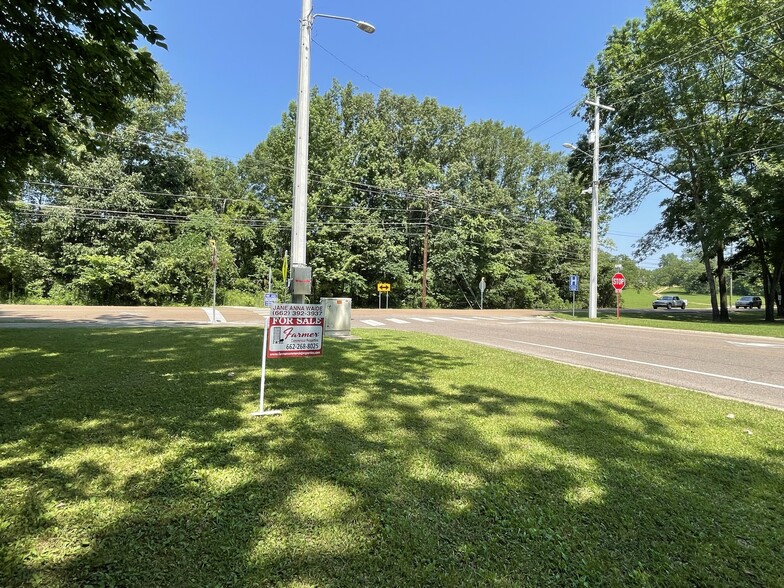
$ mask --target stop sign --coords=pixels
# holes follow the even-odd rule
[[[616,273],[612,279],[612,284],[615,290],[619,292],[624,288],[625,284],[625,279],[624,275],[620,273]]]

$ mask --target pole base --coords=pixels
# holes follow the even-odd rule
[[[283,411],[279,410],[268,410],[264,411],[259,411],[251,413],[252,416],[270,416],[281,415]]]

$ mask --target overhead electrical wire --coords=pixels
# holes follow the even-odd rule
[[[720,39],[718,33],[700,41],[696,46],[705,45],[710,42],[715,41],[708,45],[672,61],[667,60],[681,53],[694,48],[695,46],[688,46],[649,65],[643,70],[630,71],[619,78],[615,83],[621,83],[639,79],[649,76],[663,65],[675,66],[705,51],[716,48],[729,41],[749,36],[750,33],[759,29],[770,26],[783,19],[784,14],[776,18],[765,22],[749,30],[743,31],[727,39]],[[565,107],[529,128],[528,133],[561,116],[567,112]],[[766,13],[746,20],[738,24],[736,28],[741,28],[745,25],[762,18],[768,17],[771,13]],[[542,140],[543,143],[556,136],[561,134],[576,125],[571,125],[557,132]],[[577,106],[585,100],[584,96],[574,100],[569,104]],[[600,93],[607,88],[607,84],[596,87]],[[784,13],[784,7],[777,9]],[[631,97],[627,100],[631,101]]]

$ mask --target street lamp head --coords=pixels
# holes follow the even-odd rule
[[[366,33],[371,34],[375,32],[375,26],[365,21],[360,21],[353,18],[342,16],[327,14],[317,13],[310,15],[309,20],[311,23],[317,18],[322,18],[352,22],[356,24],[359,29]]]
[[[357,21],[357,27],[361,30],[369,34],[371,34],[375,32],[375,27],[371,24],[367,22],[363,21]]]
[[[568,143],[563,143],[563,147],[573,150],[576,150],[577,148],[574,144]]]

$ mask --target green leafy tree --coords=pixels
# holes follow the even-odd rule
[[[633,20],[611,34],[598,60],[598,67],[589,69],[585,85],[601,88],[603,101],[614,105],[617,111],[606,115],[605,161],[619,197],[612,202],[616,210],[623,212],[635,209],[641,200],[654,191],[665,189],[673,195],[664,200],[663,220],[641,245],[640,253],[649,253],[663,244],[675,242],[698,248],[711,298],[714,320],[728,320],[725,247],[735,238],[739,220],[724,182],[741,175],[760,146],[769,145],[776,125],[762,122],[769,119],[773,85],[761,81],[772,72],[769,61],[775,53],[777,3],[764,0],[737,2],[730,0],[653,0],[644,21]]]
[[[20,245],[20,241],[14,230],[11,214],[7,211],[0,209],[0,296],[13,302],[19,294],[24,298],[31,295],[40,296],[43,292],[44,283],[51,269],[46,258]]]
[[[173,212],[166,212],[178,196],[158,191],[180,189],[188,183],[188,158],[181,142],[184,138],[181,121],[184,114],[182,90],[170,82],[164,71],[158,70],[159,87],[151,99],[136,98],[128,102],[133,116],[110,133],[96,135],[102,148],[94,152],[78,142],[79,135],[68,136],[74,155],[64,162],[49,162],[38,171],[28,174],[26,186],[18,195],[14,231],[21,245],[33,253],[47,259],[51,272],[44,284],[44,294],[52,287],[55,296],[63,296],[68,302],[87,301],[106,303],[154,302],[163,289],[153,282],[151,270],[157,254],[156,245],[167,240],[171,233],[171,223],[178,221]]]
[[[784,290],[784,157],[772,156],[757,156],[746,172],[742,182],[734,179],[725,184],[732,197],[731,202],[737,220],[737,234],[738,248],[733,260],[739,269],[748,271],[752,268],[758,268],[760,280],[764,288],[766,320],[774,320],[774,307],[778,304],[778,316],[784,316],[784,307],[779,296]]]
[[[392,302],[412,306],[421,305],[426,236],[428,245],[427,303],[442,306],[478,305],[477,283],[486,276],[489,305],[507,306],[516,305],[557,306],[564,304],[560,293],[568,287],[568,274],[587,262],[586,200],[566,169],[566,159],[527,139],[519,129],[491,121],[467,124],[460,110],[440,106],[432,99],[419,100],[382,91],[378,97],[357,93],[352,86],[334,86],[323,95],[314,91],[311,102],[308,259],[313,268],[317,295],[351,295],[364,303],[374,303],[376,282],[392,282]],[[270,225],[278,231],[278,251],[286,250],[290,228],[294,129],[294,108],[254,151],[240,162],[241,173],[267,211]],[[582,203],[574,206],[575,194]]]
[[[20,179],[30,164],[46,156],[67,157],[70,137],[78,134],[84,141],[93,129],[108,130],[131,115],[126,97],[151,94],[157,87],[156,69],[151,55],[136,45],[139,37],[154,45],[164,47],[163,38],[155,27],[144,23],[137,12],[147,9],[147,0],[95,0],[88,2],[76,0],[3,0],[0,9],[0,164],[0,195],[5,196],[11,180]]]

